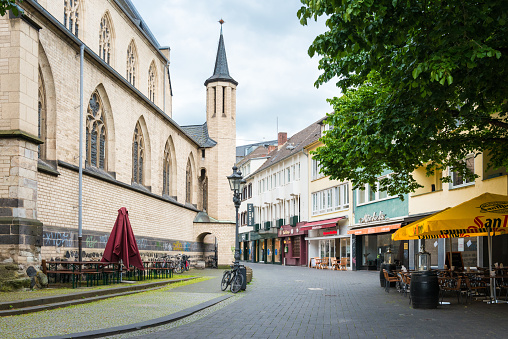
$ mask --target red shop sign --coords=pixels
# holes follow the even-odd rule
[[[337,234],[337,230],[332,231],[324,232],[323,231],[323,235],[330,235]]]

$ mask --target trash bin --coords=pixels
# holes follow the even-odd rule
[[[246,272],[246,268],[245,266],[241,266],[239,269],[241,274],[243,278],[243,282],[241,290],[246,290],[247,280]]]

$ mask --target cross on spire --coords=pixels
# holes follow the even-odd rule
[[[221,35],[222,33],[222,25],[226,22],[221,18],[218,22],[220,23],[221,27]]]

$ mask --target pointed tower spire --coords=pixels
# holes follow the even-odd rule
[[[219,22],[221,25],[220,37],[218,47],[215,66],[213,75],[204,82],[205,87],[208,83],[218,81],[224,81],[232,83],[235,85],[238,85],[238,82],[233,79],[229,74],[226,54],[224,40],[222,32],[222,26],[224,22],[222,19]]]

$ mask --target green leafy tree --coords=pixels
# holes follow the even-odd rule
[[[5,15],[8,10],[12,10],[16,15],[18,14],[18,10],[15,4],[15,0],[0,0],[0,16],[1,16]]]
[[[463,159],[469,154],[490,153],[490,167],[508,167],[508,0],[469,1],[465,0],[405,0],[300,0],[303,4],[297,15],[304,26],[308,20],[326,16],[327,31],[316,37],[309,49],[309,56],[320,55],[319,69],[323,71],[315,83],[316,87],[333,79],[343,93],[343,97],[330,99],[334,111],[325,121],[334,127],[321,138],[325,145],[317,150],[315,155],[323,164],[325,174],[335,179],[350,179],[356,187],[365,183],[373,184],[378,176],[388,168],[396,173],[390,178],[384,179],[382,183],[391,194],[409,193],[420,186],[412,176],[413,170],[425,166],[428,176],[440,169],[450,167],[470,180],[475,176],[467,170]],[[451,181],[449,176],[442,181]]]

